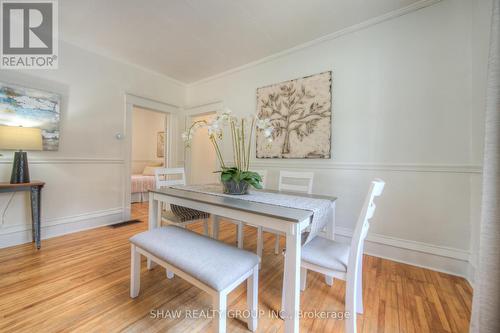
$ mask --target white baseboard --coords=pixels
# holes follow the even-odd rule
[[[42,221],[41,232],[41,240],[63,235],[94,228],[118,223],[123,221],[123,208],[115,208],[106,210],[91,212],[77,215],[46,220]],[[0,232],[0,248],[3,248],[30,242],[32,241],[32,229],[26,225],[16,225],[3,228]]]
[[[365,244],[365,253],[371,255],[399,262],[429,269],[449,274],[460,276],[466,279],[472,286],[474,270],[470,262],[470,253],[464,250],[408,240],[396,238],[369,232]],[[335,235],[336,239],[342,242],[350,242],[353,232],[349,228],[337,227]]]
[[[365,253],[370,255],[429,269],[463,277],[473,286],[474,268],[470,260],[471,255],[468,251],[447,247],[397,238],[374,233],[369,233],[365,243]],[[124,210],[122,207],[43,221],[41,230],[43,239],[54,237],[85,230],[117,223],[123,221],[123,214]],[[0,248],[12,246],[31,242],[31,228],[26,228],[26,225],[5,228],[0,231]],[[342,242],[350,242],[352,235],[352,230],[341,227],[336,227],[336,239]]]

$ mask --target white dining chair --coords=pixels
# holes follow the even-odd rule
[[[347,244],[317,236],[307,243],[302,247],[301,262],[301,291],[305,290],[307,282],[307,271],[310,270],[329,276],[346,281],[345,307],[350,316],[346,321],[346,333],[356,333],[356,313],[363,313],[362,284],[362,266],[364,243],[370,225],[369,220],[373,217],[376,206],[374,203],[374,199],[382,194],[385,184],[386,183],[378,178],[371,182],[369,191],[366,197],[352,237],[351,243]],[[282,310],[286,301],[282,297]],[[283,279],[287,279],[286,272]]]
[[[208,221],[211,216],[207,213],[189,208],[176,205],[169,205],[171,209],[167,209],[166,204],[161,203],[158,212],[158,220],[168,225],[175,225],[184,228],[188,225],[202,221],[205,235],[209,235]],[[186,185],[185,168],[157,168],[155,171],[155,185],[158,190],[164,187],[174,186],[178,185],[182,186]],[[169,279],[174,278],[174,273],[167,270],[166,274]],[[151,265],[148,260],[148,267],[151,267]]]
[[[159,213],[161,221],[169,225],[175,225],[183,227],[196,222],[203,221],[204,230],[204,234],[208,236],[209,235],[208,228],[208,219],[211,216],[207,213],[193,209],[175,205],[170,205],[170,210],[164,207],[162,202],[162,206]],[[155,182],[156,188],[161,189],[159,188],[179,185],[186,185],[186,180],[184,168],[157,168],[155,171]]]
[[[312,194],[312,190],[314,177],[314,172],[300,172],[284,171],[280,171],[279,177],[278,190],[285,192]],[[281,233],[259,227],[257,233],[257,255],[262,258],[263,244],[263,231],[275,233],[275,254],[279,254],[280,246],[280,234]]]

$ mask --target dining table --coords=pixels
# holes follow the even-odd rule
[[[225,195],[221,191],[213,191],[214,185],[206,190],[201,186],[196,187],[190,186],[184,187],[180,186],[149,190],[149,210],[148,229],[152,230],[161,226],[161,203],[186,207],[209,213],[216,229],[221,218],[231,219],[255,226],[282,233],[286,239],[286,254],[284,260],[284,274],[286,278],[283,282],[283,308],[281,313],[286,333],[299,332],[300,308],[300,282],[301,248],[303,244],[302,234],[310,230],[314,215],[319,213],[314,206],[315,202],[324,206],[326,202],[329,210],[328,220],[324,227],[325,238],[333,239],[335,234],[335,209],[336,197],[324,195],[289,193],[285,193],[290,200],[282,201],[284,193],[271,190],[261,190],[251,193],[254,195]],[[259,198],[259,193],[265,194],[265,202],[253,198]],[[327,277],[327,281],[333,281],[332,277]],[[148,269],[153,264],[148,261]],[[300,204],[307,201],[307,205]]]

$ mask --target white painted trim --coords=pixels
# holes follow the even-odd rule
[[[125,160],[118,158],[98,158],[76,157],[60,157],[56,158],[42,158],[44,159],[29,158],[29,165],[38,164],[123,164]],[[0,164],[12,164],[14,160],[10,159],[0,159]]]
[[[320,161],[314,162],[310,160],[288,160],[282,159],[270,161],[271,160],[254,160],[256,159],[250,161],[250,166],[253,167],[263,168],[296,169],[328,169],[351,170],[395,171],[402,172],[421,172],[444,173],[468,173],[482,174],[482,166],[478,165],[458,164],[449,165],[441,164],[392,164],[362,163],[350,163],[334,162],[330,160]]]
[[[227,75],[229,75],[273,60],[315,45],[334,39],[338,38],[344,35],[365,29],[369,27],[410,13],[435,4],[442,0],[421,0],[403,8],[393,11],[340,30],[313,40],[293,47],[260,59],[222,72],[193,82],[184,82],[169,76],[168,75],[129,61],[119,57],[114,56],[95,50],[83,49],[86,51],[128,66],[134,67],[143,71],[158,75],[177,85],[186,88],[205,83]],[[80,46],[68,40],[63,40],[63,42],[77,48],[84,49]]]
[[[385,14],[369,19],[365,21],[313,40],[282,51],[246,64],[202,79],[191,83],[187,84],[188,88],[208,82],[259,65],[302,50],[306,48],[320,44],[340,37],[352,33],[365,29],[369,27],[410,13],[435,4],[440,2],[442,0],[421,0],[403,8],[395,10]]]
[[[154,100],[150,98],[138,96],[130,93],[125,93],[125,103],[133,105],[142,108],[149,109],[153,111],[160,111],[166,113],[176,113],[180,112],[181,107],[167,102]]]
[[[131,62],[119,57],[109,55],[105,52],[101,52],[97,50],[91,49],[83,48],[78,44],[68,40],[61,38],[59,39],[67,44],[90,53],[94,54],[98,56],[103,57],[127,66],[130,66],[145,72],[160,76],[161,77],[172,83],[185,88],[188,85],[184,82],[180,81],[161,72],[156,71],[144,66]]]
[[[68,234],[122,222],[123,208],[115,208],[111,209],[80,214],[72,216],[55,218],[42,220],[41,227],[42,239],[46,239],[54,237]],[[31,242],[31,225],[27,224],[22,226],[17,225],[13,228],[7,226],[0,230],[0,248],[2,248]],[[70,229],[65,225],[71,224]]]
[[[428,172],[451,173],[467,173],[482,174],[482,166],[478,165],[457,164],[453,165],[429,164],[387,164],[365,163],[343,163],[328,161],[321,162],[290,160],[281,160],[271,161],[252,160],[250,163],[251,167],[299,169],[329,169],[352,170],[398,171],[413,172]],[[101,158],[79,157],[59,157],[55,158],[42,158],[44,159],[30,158],[28,162],[32,164],[124,164],[126,160],[118,158]],[[12,164],[13,160],[9,158],[0,158],[0,164]],[[179,165],[171,166],[173,167],[182,166],[182,161],[178,161]],[[226,163],[230,165],[231,161]]]
[[[168,138],[167,141],[166,156],[168,156],[166,168],[171,166],[173,157],[175,152],[174,148],[177,143],[176,136],[174,137],[175,129],[173,117],[181,113],[183,109],[179,106],[161,101],[157,101],[149,98],[137,96],[133,94],[125,93],[124,118],[123,130],[125,147],[123,185],[124,183],[122,196],[123,200],[123,220],[130,220],[131,210],[131,181],[130,177],[132,168],[132,113],[134,107],[144,108],[159,112],[165,113],[167,118],[166,130]]]
[[[132,162],[143,163],[151,163],[158,162],[156,161],[163,158],[157,158],[156,160],[154,159],[133,159]]]
[[[407,264],[463,277],[469,281],[472,286],[473,278],[473,270],[470,261],[471,256],[470,252],[466,250],[398,238],[375,233],[369,232],[365,242],[365,254]],[[336,226],[335,239],[342,242],[350,243],[353,231],[347,228]]]
[[[201,115],[220,111],[224,108],[224,104],[222,100],[218,100],[210,102],[209,102],[197,105],[189,106],[184,107],[184,111],[183,113],[186,117],[189,116]]]
[[[416,241],[403,239],[385,235],[369,232],[366,241],[390,246],[419,252],[431,254],[464,261],[469,261],[470,257],[470,252],[466,250],[420,242]],[[353,231],[347,228],[336,226],[336,230],[335,234],[341,236],[351,238]]]
[[[122,206],[115,208],[91,212],[74,215],[70,216],[45,219],[42,218],[41,224],[42,228],[78,222],[85,220],[96,219],[107,216],[115,214],[121,214],[123,210]],[[7,234],[24,231],[31,231],[31,226],[28,222],[21,224],[3,224],[0,230],[0,235]]]

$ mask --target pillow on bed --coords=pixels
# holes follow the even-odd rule
[[[161,167],[163,166],[163,162],[161,161],[157,162],[150,162],[146,165],[148,166],[155,167]]]
[[[154,176],[155,174],[155,170],[159,167],[153,166],[146,166],[143,171],[142,175],[147,176]]]

